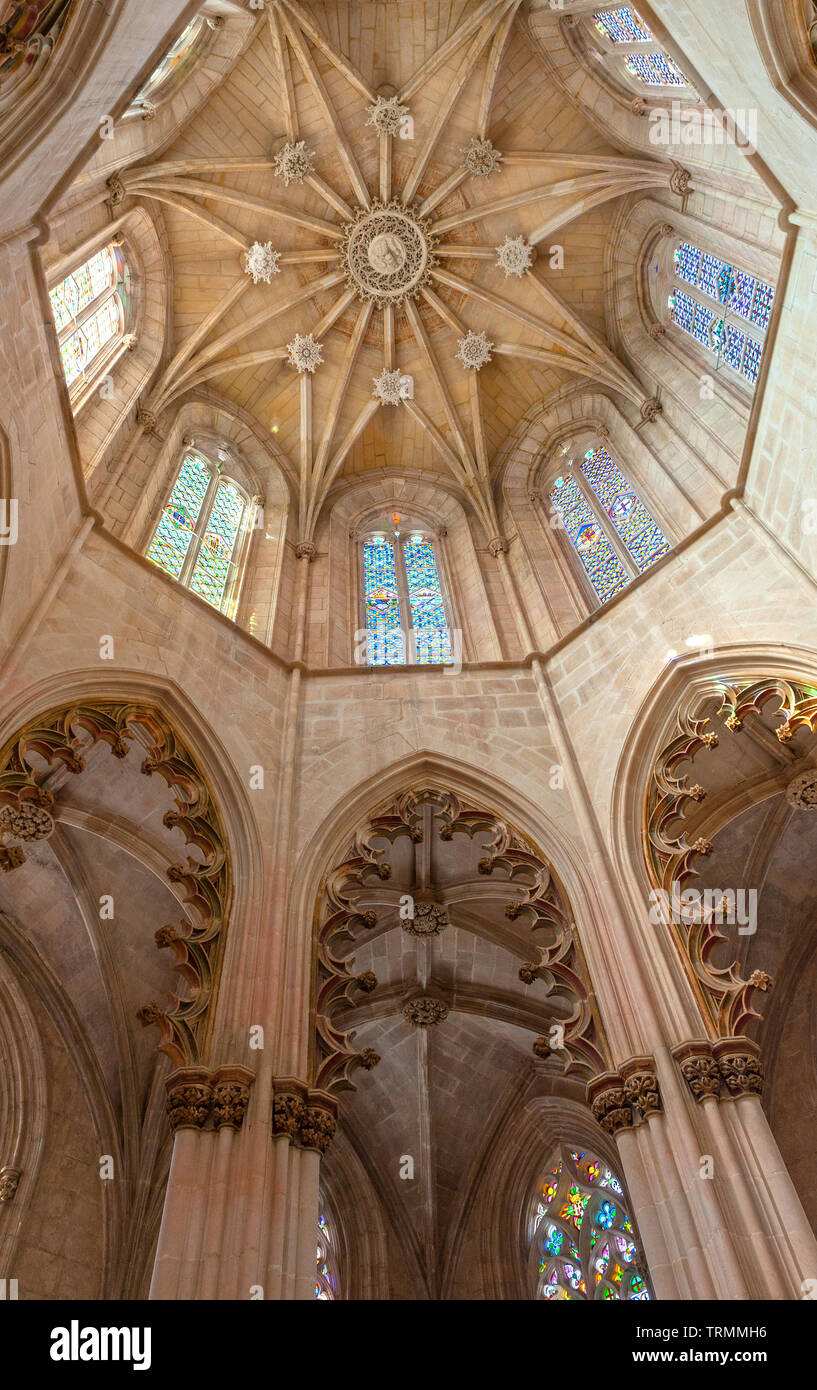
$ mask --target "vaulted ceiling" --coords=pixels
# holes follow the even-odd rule
[[[589,378],[639,404],[646,392],[604,343],[603,260],[614,201],[620,194],[666,186],[671,168],[655,159],[624,157],[571,105],[550,78],[531,38],[521,0],[352,6],[272,0],[242,56],[168,150],[119,172],[124,190],[158,200],[165,220],[174,272],[173,359],[151,391],[149,408],[160,411],[194,387],[212,385],[269,431],[300,470],[299,536],[308,540],[334,480],[384,466],[445,473],[467,488],[489,536],[499,532],[490,480],[497,453],[522,414],[564,383]],[[260,280],[247,272],[246,252],[256,243],[280,254]],[[319,342],[318,364],[291,357],[296,335]],[[385,379],[385,404],[372,384],[385,371],[411,380]],[[466,367],[457,352],[465,338],[478,364]],[[511,243],[500,266],[497,247]]]

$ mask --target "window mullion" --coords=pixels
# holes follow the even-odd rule
[[[214,502],[219,480],[219,474],[213,473],[211,481],[204,499],[183,566],[178,579],[185,587],[189,587],[198,557],[202,541],[207,529]]]
[[[400,627],[403,634],[404,661],[408,664],[410,654],[416,658],[415,645],[413,634],[413,618],[411,608],[404,554],[401,539],[394,539],[395,561],[395,571],[400,611]]]

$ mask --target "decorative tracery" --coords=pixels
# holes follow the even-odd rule
[[[560,1147],[538,1188],[534,1203],[532,1253],[536,1279],[536,1297],[550,1301],[645,1301],[651,1298],[643,1256],[634,1229],[623,1187],[618,1177],[605,1162],[587,1151]]]
[[[550,500],[579,559],[599,601],[605,603],[627,585],[635,575],[644,572],[671,548],[671,543],[603,445],[586,451],[577,468],[571,459],[570,471],[556,478],[550,493]]]

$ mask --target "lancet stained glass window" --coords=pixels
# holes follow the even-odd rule
[[[537,1191],[533,1221],[532,1261],[535,1269],[537,1298],[552,1301],[645,1301],[651,1298],[645,1261],[635,1236],[621,1182],[603,1160],[584,1151],[560,1148]]]
[[[604,603],[625,587],[631,578],[597,521],[586,498],[571,474],[557,478],[550,495],[552,504],[561,518],[568,536],[600,601]]]
[[[582,471],[639,570],[643,572],[670,548],[670,543],[604,447],[586,452],[582,464]]]
[[[201,39],[204,31],[205,19],[204,15],[196,15],[172,43],[144,84],[137,93],[129,110],[135,112],[151,108],[153,100],[166,85],[169,78],[183,66],[188,66],[194,51],[198,51]]]
[[[392,538],[380,533],[363,540],[363,584],[366,631],[366,656],[368,664],[392,666],[406,663],[443,664],[452,661],[452,645],[433,539],[421,533],[413,533],[402,540],[397,532]]]
[[[332,1227],[327,1217],[322,1197],[320,1198],[316,1250],[316,1268],[315,1301],[333,1301],[336,1297],[338,1284],[335,1266],[334,1236]]]
[[[69,387],[87,373],[92,364],[106,346],[121,336],[124,320],[120,288],[121,270],[114,247],[106,247],[99,251],[61,281],[48,292],[59,340],[60,354],[66,382]]]
[[[763,351],[762,337],[768,326],[775,293],[773,286],[687,242],[681,242],[674,252],[675,275],[679,280],[707,296],[709,303],[675,287],[669,299],[670,319],[684,332],[690,335],[751,384],[756,382]],[[757,333],[747,331],[727,317],[730,311],[755,328]]]
[[[147,551],[147,558],[223,612],[237,578],[236,553],[247,508],[247,497],[231,480],[220,477],[216,469],[200,454],[190,450],[185,456],[170,495],[155,530]]]
[[[648,42],[653,40],[654,36],[637,11],[631,7],[621,7],[614,10],[595,13],[594,18],[597,29],[616,43]]]
[[[645,85],[671,87],[689,86],[689,80],[669,55],[661,50],[654,35],[635,8],[627,6],[595,13],[593,17],[596,31],[616,46],[627,45],[626,51],[621,51],[626,70]],[[634,45],[651,45],[647,51],[633,50]]]

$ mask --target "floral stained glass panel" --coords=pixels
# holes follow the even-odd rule
[[[212,476],[211,472],[196,455],[187,455],[185,459],[167,505],[164,509],[147,553],[148,558],[175,578],[179,578],[193,538],[200,513]]]
[[[363,569],[368,665],[401,665],[405,659],[404,645],[401,626],[394,546],[384,537],[373,537],[363,544]]]
[[[227,584],[233,569],[233,555],[245,505],[242,495],[230,482],[222,481],[218,486],[206,529],[203,535],[190,584],[190,589],[218,608],[222,604]]]
[[[639,569],[642,573],[670,548],[670,543],[605,449],[600,448],[587,452],[582,463],[582,471],[602,504],[613,525]]]
[[[629,576],[595,518],[587,501],[573,478],[566,475],[557,479],[550,495],[551,502],[562,520],[567,534],[600,601],[604,604],[629,582]]]
[[[450,633],[447,624],[433,543],[421,536],[404,541],[403,552],[417,663],[432,664],[450,662],[452,657]]]

